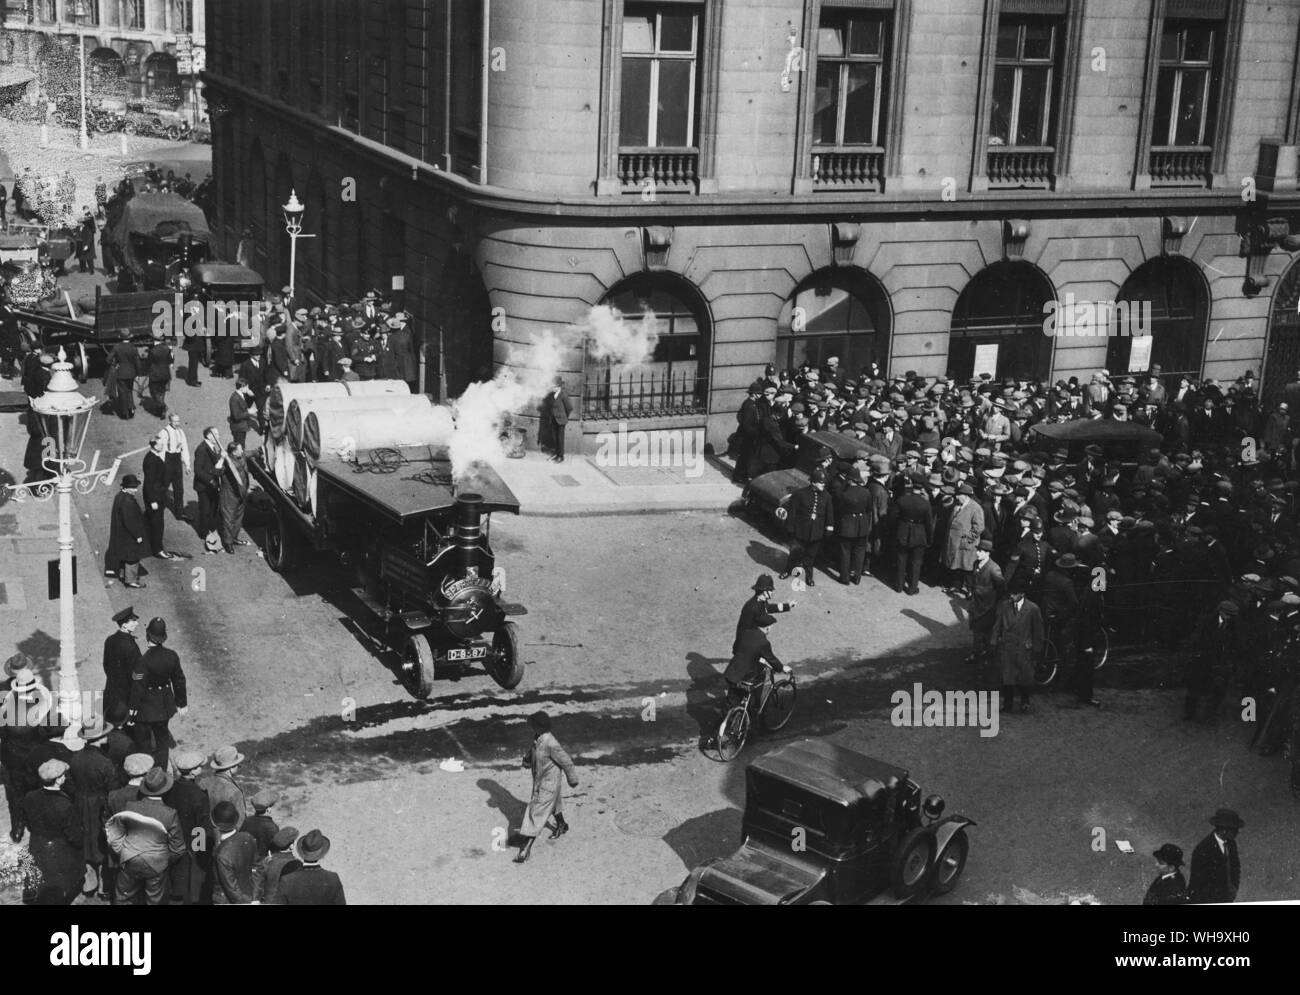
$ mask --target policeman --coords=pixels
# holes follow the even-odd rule
[[[773,579],[770,574],[759,575],[752,589],[754,593],[742,606],[732,650],[733,654],[737,651],[744,632],[755,627],[755,619],[764,614],[775,614],[788,612],[795,606],[795,602],[771,602],[775,587]]]
[[[827,534],[834,531],[834,514],[826,487],[827,475],[825,469],[819,468],[813,471],[808,486],[794,493],[790,499],[786,516],[792,536],[786,570],[781,573],[782,579],[789,577],[796,568],[803,567],[808,587],[815,586],[814,570],[822,543]]]
[[[838,489],[835,501],[835,515],[840,543],[840,558],[839,579],[842,585],[859,584],[861,575],[865,572],[864,565],[868,543],[872,529],[872,523],[870,514],[871,496],[856,467],[852,467],[845,474],[845,486]]]
[[[1022,537],[1015,546],[1006,571],[1006,580],[1009,585],[1014,577],[1021,575],[1026,586],[1026,590],[1031,599],[1037,601],[1036,592],[1048,563],[1050,548],[1044,537],[1043,522],[1034,508],[1028,507],[1021,512]]]
[[[102,705],[106,714],[115,702],[127,703],[129,699],[133,674],[142,655],[136,641],[139,617],[131,606],[112,616],[113,622],[117,624],[117,631],[107,637],[104,644],[103,665],[106,681]]]
[[[895,530],[895,539],[897,559],[897,589],[910,595],[919,594],[919,581],[922,563],[926,550],[932,545],[935,528],[934,508],[925,493],[925,478],[917,475],[908,479],[908,490],[896,501],[897,520]]]
[[[133,672],[129,703],[137,748],[153,755],[155,765],[166,770],[169,751],[172,744],[168,723],[174,714],[184,715],[187,710],[186,680],[176,653],[165,647],[167,628],[163,618],[153,618],[145,629],[149,646]]]

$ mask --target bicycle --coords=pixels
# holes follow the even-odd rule
[[[1102,619],[1098,618],[1081,628],[1076,638],[1076,654],[1091,651],[1093,672],[1101,669],[1109,659],[1110,647],[1109,633]],[[1041,687],[1049,686],[1057,676],[1062,662],[1061,655],[1054,638],[1055,623],[1048,623],[1046,630],[1042,655],[1035,665],[1034,676],[1035,684]]]
[[[752,721],[751,711],[755,711],[769,732],[779,731],[787,724],[793,713],[797,692],[794,672],[777,674],[772,667],[764,665],[764,675],[759,679],[741,683],[729,691],[728,701],[732,701],[719,726],[716,736],[718,752],[723,762],[729,762],[741,752],[749,735]],[[751,708],[757,695],[759,700],[756,708]]]

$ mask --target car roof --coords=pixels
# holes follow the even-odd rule
[[[859,440],[855,437],[832,431],[821,430],[804,433],[804,439],[830,449],[836,459],[845,460],[854,460],[862,457],[880,454],[879,450]]]
[[[248,268],[238,264],[216,261],[211,261],[197,264],[191,268],[193,275],[206,284],[219,285],[240,285],[245,286],[262,285],[263,281],[260,275]]]
[[[748,770],[774,778],[845,805],[850,805],[862,799],[874,800],[885,790],[894,788],[909,777],[906,770],[844,747],[821,740],[805,739],[783,747],[751,763]]]

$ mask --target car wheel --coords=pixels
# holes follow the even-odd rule
[[[729,762],[737,756],[743,747],[749,731],[750,720],[747,708],[742,704],[729,709],[719,726],[717,734],[717,747],[719,754],[724,762]]]
[[[780,731],[789,721],[794,711],[796,696],[796,686],[794,678],[792,674],[787,679],[777,679],[762,711],[761,716],[765,729],[771,732]]]
[[[939,895],[947,894],[955,887],[964,869],[969,850],[969,841],[965,831],[957,831],[939,855],[932,894]]]
[[[277,573],[283,573],[293,568],[298,558],[297,537],[293,530],[293,525],[289,523],[283,513],[278,508],[266,526],[264,541],[264,556],[269,567]]]
[[[402,663],[399,677],[404,687],[417,699],[427,699],[432,689],[434,678],[434,656],[426,636],[421,633],[411,633],[407,637],[401,649]]]
[[[895,866],[893,887],[896,895],[901,898],[910,898],[918,894],[924,885],[930,867],[933,860],[935,843],[933,833],[925,828],[919,828],[911,831],[903,840]]]
[[[518,629],[514,622],[506,622],[494,634],[491,655],[486,669],[495,681],[503,688],[509,690],[518,686],[524,674],[524,665],[519,659],[519,650]]]

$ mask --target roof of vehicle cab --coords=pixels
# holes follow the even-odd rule
[[[874,800],[882,790],[891,789],[907,779],[908,771],[853,750],[821,740],[807,739],[787,745],[751,763],[750,769],[848,806],[861,799]]]

